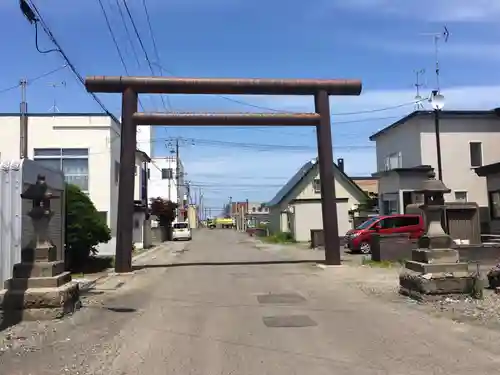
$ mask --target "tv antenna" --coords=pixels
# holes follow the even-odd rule
[[[420,35],[427,36],[432,36],[434,41],[435,57],[435,65],[436,85],[436,89],[439,94],[440,90],[440,76],[439,53],[439,44],[440,40],[444,40],[445,44],[448,41],[450,34],[448,29],[445,25],[442,32],[438,33],[424,33]]]
[[[66,87],[66,82],[64,81],[61,82],[57,83],[52,83],[49,85],[53,88],[54,92],[53,103],[52,107],[48,110],[48,112],[57,113],[61,112],[57,106],[57,103],[56,88],[61,87],[67,88]]]
[[[425,108],[424,107],[422,103],[423,99],[420,94],[420,88],[424,85],[421,81],[421,76],[422,78],[425,73],[425,69],[422,69],[418,70],[414,70],[414,73],[416,77],[416,80],[414,85],[416,89],[415,102],[415,110],[422,110]]]

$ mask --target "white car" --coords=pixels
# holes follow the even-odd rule
[[[191,240],[192,238],[192,233],[188,223],[186,222],[178,222],[173,224],[172,238],[174,241],[179,240]]]

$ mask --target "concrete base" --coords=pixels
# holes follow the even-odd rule
[[[70,282],[58,287],[39,288],[39,287],[25,290],[19,289],[5,289],[0,292],[0,311],[2,314],[3,325],[9,322],[16,323],[25,320],[49,320],[61,318],[65,315],[73,313],[80,305],[78,283]]]
[[[440,299],[446,296],[455,295],[471,295],[473,291],[474,281],[474,276],[466,272],[425,274],[406,269],[400,275],[399,279],[400,285],[400,294],[407,296],[420,301],[426,301]]]

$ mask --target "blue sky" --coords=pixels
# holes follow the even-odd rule
[[[442,93],[447,97],[447,109],[480,108],[489,109],[499,105],[500,83],[498,64],[500,60],[499,29],[500,4],[499,0],[406,0],[285,0],[147,0],[163,72],[154,65],[155,74],[210,77],[361,78],[364,88],[361,97],[331,98],[335,157],[344,157],[347,171],[350,175],[367,175],[375,170],[374,146],[368,140],[369,135],[413,110],[412,104],[389,110],[355,114],[412,102],[414,96],[415,70],[426,68],[424,94],[434,88],[434,50],[432,37],[420,34],[439,32],[447,25],[451,33],[448,43],[441,45],[440,52]],[[315,135],[312,129],[269,128],[243,129],[157,127],[155,131],[155,157],[168,154],[167,138],[179,136],[185,138],[181,150],[189,180],[204,187],[208,206],[219,207],[231,196],[236,200],[268,200],[289,177],[308,159],[315,157]],[[98,1],[34,0],[57,38],[82,75],[121,75],[125,73],[107,28]],[[21,77],[35,77],[62,65],[63,61],[56,53],[40,55],[35,48],[34,29],[19,12],[17,0],[0,3],[2,67],[0,74],[0,90],[16,84]],[[67,68],[29,85],[28,96],[30,111],[47,113],[55,97],[61,112],[94,112],[100,110]],[[149,69],[136,38],[132,42],[140,58],[137,62],[116,5],[117,0],[102,0],[131,75],[150,75]],[[170,96],[169,101],[175,111],[256,111],[256,109],[213,96]],[[251,104],[289,111],[310,111],[313,99],[300,97],[234,97]],[[156,62],[142,0],[127,0],[151,59]],[[218,144],[213,140],[252,144],[279,144],[299,146],[294,151],[279,149],[269,152],[256,147],[239,148],[234,145]],[[19,90],[0,93],[0,110],[6,112],[18,111]],[[101,99],[113,113],[120,114],[120,96],[104,95]],[[142,102],[148,110],[162,109],[159,97],[142,96]],[[43,35],[39,42],[45,49],[52,46]],[[66,87],[51,88],[50,83],[66,82]]]

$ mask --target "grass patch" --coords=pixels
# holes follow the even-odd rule
[[[294,244],[298,242],[293,238],[293,237],[291,233],[287,232],[280,232],[273,235],[265,237],[262,238],[263,241],[272,244]]]
[[[400,267],[404,262],[403,260],[397,261],[375,261],[366,257],[363,257],[362,264],[367,266],[374,267],[383,268],[387,268]]]

